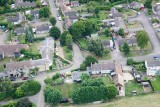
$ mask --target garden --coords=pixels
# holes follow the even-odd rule
[[[160,76],[158,76],[154,77],[154,78],[150,80],[154,90],[155,91],[157,92],[158,91],[159,93],[160,89]]]
[[[128,81],[125,85],[125,95],[127,96],[131,96],[134,94],[131,92],[135,92],[133,91],[137,92],[137,95],[143,94],[144,92],[142,85],[137,83],[136,81]]]
[[[5,80],[1,80],[0,85],[0,90],[1,88],[0,93],[0,101],[5,100],[3,99],[10,100],[15,99],[27,96],[35,95],[36,94],[40,91],[41,87],[40,83],[34,80],[30,80],[26,82],[22,83],[24,82],[16,83],[11,83],[11,81],[7,79],[3,79]]]

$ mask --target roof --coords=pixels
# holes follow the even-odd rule
[[[115,68],[114,63],[112,63],[100,64],[94,63],[96,64],[91,64],[90,70],[92,71],[105,70],[114,70]]]
[[[122,14],[120,13],[113,13],[112,16],[114,18],[118,17],[122,17]]]
[[[15,15],[17,16],[12,16],[7,18],[8,22],[18,22],[19,20],[19,14]]]
[[[122,66],[118,63],[115,63],[115,70],[116,74],[121,74],[119,75],[123,76],[122,70]]]
[[[114,26],[119,26],[119,20],[117,18],[115,19],[102,20],[104,26],[108,26],[112,25],[112,27],[114,22]]]
[[[69,16],[67,17],[71,20],[78,19],[78,16],[76,11],[71,11],[64,13],[65,16]]]
[[[15,6],[16,8],[27,7],[36,7],[37,6],[36,2],[23,2],[23,0],[22,1],[18,0],[15,1]]]
[[[154,11],[156,12],[160,11],[160,4],[156,4],[153,8]]]
[[[136,37],[131,37],[125,41],[127,42],[125,43],[130,44],[136,44],[137,42],[137,41]]]
[[[112,7],[110,10],[110,12],[111,14],[116,13],[118,13],[118,10],[116,8]]]
[[[57,3],[66,3],[70,1],[67,0],[56,0]]]
[[[21,49],[28,49],[28,45],[26,44],[15,44],[13,45],[0,45],[0,53],[9,54],[14,54],[14,52],[20,52]]]
[[[118,74],[116,74],[113,78],[113,79],[115,86],[124,86],[124,80],[122,75]]]
[[[118,40],[118,45],[121,46],[123,45],[125,40],[123,39],[118,39],[117,42]]]
[[[106,47],[110,46],[110,40],[106,40],[102,42],[103,46]]]
[[[79,1],[71,1],[71,6],[78,5],[79,5]]]
[[[0,78],[3,78],[7,76],[7,73],[5,72],[0,72]]]
[[[140,3],[133,1],[134,2],[130,3],[131,8],[132,7],[136,6],[140,6]]]
[[[48,32],[50,28],[49,25],[40,25],[42,26],[37,26],[36,31],[47,31],[48,29]]]
[[[26,27],[20,27],[22,28],[17,28],[13,31],[18,34],[20,33],[24,33],[26,29],[24,28]]]
[[[156,60],[152,60],[154,61],[145,61],[148,67],[155,67],[160,66],[160,61]]]
[[[31,14],[34,15],[35,15],[39,14],[39,10],[31,10]]]
[[[66,5],[67,4],[62,3],[61,5],[60,3],[60,8],[62,12],[63,13],[70,11],[69,10]]]
[[[72,72],[72,77],[73,81],[80,81],[81,79],[81,75],[82,73],[78,71],[74,71],[76,72]]]

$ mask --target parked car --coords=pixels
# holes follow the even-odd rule
[[[27,80],[29,78],[27,77],[23,77],[22,80]]]
[[[61,21],[62,21],[62,19],[59,15],[58,20]]]
[[[158,59],[160,58],[159,56],[154,56],[153,58],[157,60]]]
[[[14,76],[10,77],[11,82],[12,81],[15,81],[16,80],[16,76]]]

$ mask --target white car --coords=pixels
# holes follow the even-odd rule
[[[60,17],[57,18],[59,19],[57,20],[62,21],[62,18]]]

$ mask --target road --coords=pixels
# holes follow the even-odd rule
[[[56,8],[54,1],[55,0],[49,0],[49,3],[52,16],[54,16],[55,17],[57,21],[56,25],[60,30],[62,34],[63,31],[63,21],[59,21],[57,16],[59,13],[58,12],[58,8]]]

